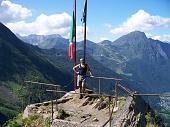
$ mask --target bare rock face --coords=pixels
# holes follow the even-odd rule
[[[145,127],[146,125],[146,121],[145,116],[149,109],[149,105],[141,98],[143,97],[137,96],[129,96],[126,100],[125,104],[126,104],[119,113],[116,118],[117,119],[114,119],[112,123],[113,127],[135,127],[140,126]]]
[[[111,123],[111,127],[139,127],[137,126],[145,127],[147,123],[146,124],[146,120],[145,116],[147,112],[151,110],[148,104],[139,96],[128,96],[127,98],[123,97],[118,98],[117,105],[115,108],[115,98],[107,97],[97,97],[91,94],[87,95],[86,95],[81,99],[79,99],[79,94],[75,94],[73,91],[66,94],[61,98],[56,101],[53,101],[54,106],[52,111],[52,105],[51,101],[47,102],[29,105],[26,108],[24,112],[24,118],[29,117],[29,115],[37,113],[42,115],[44,119],[45,118],[49,117],[51,119],[53,113],[53,118],[51,127],[99,127],[105,125],[105,127],[109,127]],[[113,111],[112,118],[111,116],[110,118],[112,109],[113,109]],[[63,117],[61,116],[65,114],[68,114]],[[60,114],[60,117],[58,117],[58,114]],[[111,119],[111,122],[108,121]]]
[[[31,116],[33,112],[37,112],[38,111],[38,107],[40,107],[36,104],[31,104],[33,105],[28,105],[25,109],[23,114],[23,118],[26,118],[30,116],[30,114]]]

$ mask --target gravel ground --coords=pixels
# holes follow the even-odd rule
[[[54,103],[54,113],[53,117],[54,119],[51,127],[99,127],[103,125],[109,118],[110,117],[108,105],[108,97],[103,97],[103,100],[101,101],[102,98],[100,97],[89,95],[91,96],[86,96],[81,99],[79,99],[79,95],[77,94],[72,94],[75,92],[73,91],[66,94],[61,98],[57,100],[57,106],[55,102]],[[51,117],[51,103],[50,101],[48,102],[40,103],[27,106],[27,107],[24,112],[25,116],[27,117],[31,114],[36,113],[41,114],[44,118]],[[62,120],[57,118],[58,114],[58,109],[59,111],[60,109],[65,110],[63,111],[67,114],[69,114],[70,115]],[[99,109],[101,102],[105,102],[104,105],[103,105],[104,107]],[[117,112],[120,112],[118,111],[113,114],[113,117],[116,116]],[[106,126],[105,127],[109,126],[109,124]],[[106,106],[104,106],[105,105],[106,103]]]

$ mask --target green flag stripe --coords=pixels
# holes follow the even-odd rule
[[[72,42],[73,42],[73,39],[75,35],[75,21],[74,12],[73,10],[72,23],[71,23],[70,36],[69,41]]]

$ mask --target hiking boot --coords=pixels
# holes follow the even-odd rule
[[[79,99],[82,99],[83,97],[83,95],[81,93]]]

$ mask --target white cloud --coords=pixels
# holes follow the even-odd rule
[[[151,38],[153,35],[150,33],[146,33],[145,31],[145,35],[149,38]]]
[[[48,15],[42,14],[35,19],[35,21],[29,23],[24,21],[21,21],[13,23],[8,23],[5,25],[15,33],[17,33],[21,35],[21,36],[30,35],[28,34],[46,35],[55,34],[59,34],[64,37],[67,38],[69,37],[70,28],[71,24],[72,17],[68,14],[65,12],[58,14]],[[78,26],[76,27],[77,33],[77,40],[82,40],[84,32],[82,26]],[[88,28],[87,26],[87,30],[88,32]]]
[[[12,1],[6,0],[1,0],[0,3],[0,21],[4,23],[10,22],[23,20],[24,19],[30,16],[32,16],[32,14],[31,10],[30,10],[26,8],[21,5],[10,2]]]
[[[109,40],[109,39],[105,37],[101,37],[100,40],[100,41]]]
[[[114,34],[125,34],[130,32],[133,31],[137,30],[146,32],[147,31],[151,30],[155,28],[162,27],[169,27],[170,25],[170,18],[166,18],[158,16],[153,16],[143,10],[138,10],[138,12],[134,14],[130,17],[124,22],[123,23],[123,24],[116,28],[111,29],[111,33]]]
[[[67,13],[65,12],[58,14],[54,14],[50,15],[42,14],[37,17],[34,21],[30,22],[26,22],[26,20],[25,19],[31,16],[32,16],[32,11],[26,8],[21,5],[13,3],[9,0],[0,0],[0,22],[2,22],[10,29],[15,33],[17,33],[21,35],[21,36],[25,36],[30,34],[45,35],[55,34],[59,34],[67,39],[69,36],[70,29],[72,17]],[[83,28],[82,26],[77,26],[77,40],[82,40],[83,38],[84,33]],[[88,28],[87,26],[87,30],[88,32]]]
[[[77,32],[76,37],[77,41],[80,41],[84,39],[83,36],[84,38],[84,27],[82,26],[76,26],[76,34]],[[89,31],[88,26],[86,29],[87,37],[89,33]]]
[[[151,38],[155,40],[159,40],[165,42],[169,42],[170,44],[170,35],[165,34],[163,35],[152,36]]]
[[[151,38],[155,40],[159,40],[163,42],[169,42],[170,44],[170,34],[166,34],[158,35],[154,35],[150,33],[145,33],[148,38]]]
[[[72,20],[71,16],[64,12],[65,13],[49,15],[42,14],[35,19],[35,21],[28,23],[24,21],[21,21],[13,23],[7,23],[6,26],[11,29],[14,33],[18,33],[22,35],[36,34],[41,35],[57,34],[59,34],[63,36],[67,36],[68,33],[70,28],[71,20]]]

